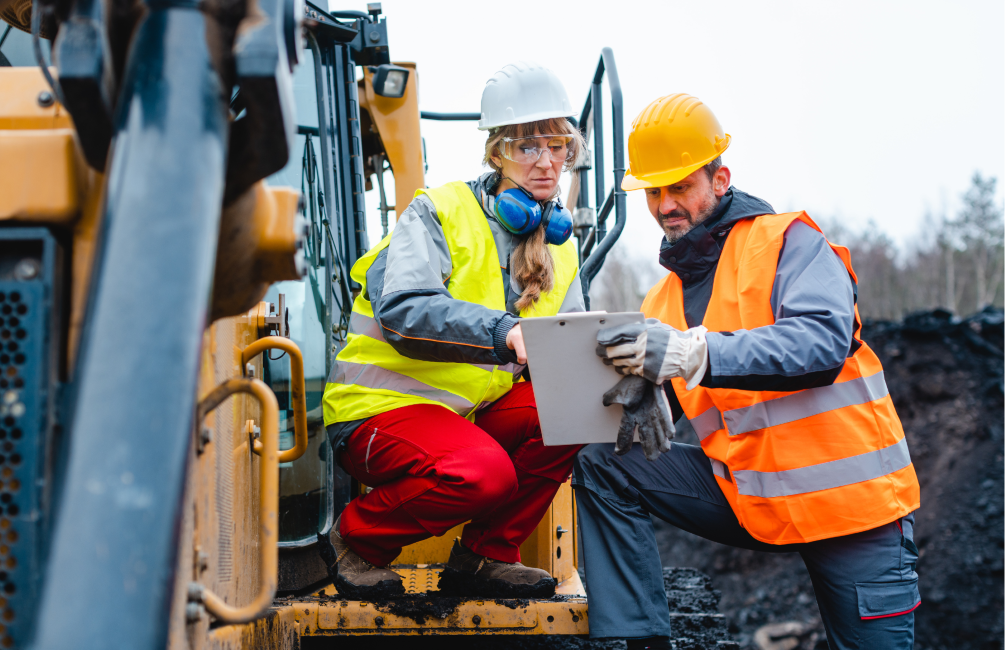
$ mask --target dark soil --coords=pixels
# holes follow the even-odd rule
[[[877,352],[884,366],[888,386],[905,429],[921,486],[922,505],[916,516],[915,539],[920,550],[919,570],[922,604],[916,613],[916,648],[920,650],[987,650],[1003,648],[1003,431],[1003,319],[1001,310],[988,310],[959,322],[943,311],[914,314],[900,323],[866,323],[862,338]],[[723,593],[720,607],[742,648],[754,648],[753,635],[763,625],[796,622],[793,649],[827,648],[809,577],[798,555],[756,553],[715,544],[657,522],[662,558],[669,565],[694,567],[710,575],[715,587]],[[678,433],[679,441],[696,444],[693,431]]]

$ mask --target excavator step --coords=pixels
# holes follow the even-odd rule
[[[585,635],[589,633],[586,594],[582,583],[577,573],[557,586],[555,596],[547,599],[479,598],[466,599],[439,595],[436,588],[443,564],[392,565],[404,579],[406,592],[404,596],[377,601],[368,601],[345,599],[330,585],[308,596],[277,599],[276,604],[294,607],[301,636],[390,635],[414,635],[427,634],[466,635],[472,634]]]

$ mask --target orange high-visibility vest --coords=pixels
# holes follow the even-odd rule
[[[860,338],[861,327],[856,305],[855,343],[858,347],[832,385],[791,392],[745,390],[697,387],[687,392],[683,378],[672,379],[673,388],[712,465],[716,479],[742,526],[756,539],[773,544],[801,543],[841,536],[871,529],[905,516],[919,507],[921,493],[902,427],[888,391],[879,359]],[[716,270],[711,298],[702,324],[711,332],[747,330],[775,323],[770,298],[785,231],[797,219],[821,231],[805,212],[760,216],[739,221],[728,236]],[[641,311],[680,330],[687,330],[681,280],[672,272],[650,290]],[[857,283],[846,247],[831,245]]]

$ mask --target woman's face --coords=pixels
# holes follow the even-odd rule
[[[500,167],[503,178],[497,189],[497,193],[520,186],[532,193],[535,200],[544,201],[554,196],[561,172],[566,160],[567,138],[543,137],[537,135],[510,142],[500,143],[500,147],[506,147],[510,155],[506,158],[497,151],[491,158]],[[533,157],[540,152],[540,157],[533,161]]]

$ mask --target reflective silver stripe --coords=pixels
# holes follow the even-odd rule
[[[714,432],[723,428],[721,413],[715,406],[713,406],[701,414],[690,420],[691,424],[695,431],[699,440],[702,441]]]
[[[843,383],[803,390],[792,394],[737,409],[725,411],[722,416],[730,436],[733,436],[795,421],[845,407],[871,402],[887,395],[888,390],[882,371],[868,377],[862,377]]]
[[[377,428],[374,428],[374,431],[369,440],[366,451],[365,462],[365,469],[369,474],[368,464],[368,460],[370,453],[371,446],[377,434]]]
[[[905,437],[897,443],[886,448],[846,458],[794,469],[775,472],[762,472],[751,470],[734,470],[733,474],[740,495],[768,498],[790,496],[850,485],[882,477],[909,466],[911,460]]]
[[[498,367],[499,370],[512,374],[515,378],[521,374],[526,366],[526,364],[512,363],[512,362]]]
[[[497,370],[512,374],[516,378],[522,372],[526,365],[511,362],[504,365],[474,364],[470,364],[473,366],[490,372]]]
[[[463,415],[467,414],[474,405],[466,399],[448,391],[432,387],[405,375],[369,364],[359,364],[336,360],[334,371],[334,383],[358,385],[374,389],[392,391],[403,394],[416,396],[443,403]]]
[[[725,464],[717,460],[709,458],[712,469],[714,475],[724,479],[725,480],[731,482],[729,471]]]
[[[379,324],[374,318],[359,313],[353,312],[350,318],[350,331],[353,333],[363,335],[379,341],[386,342]]]

